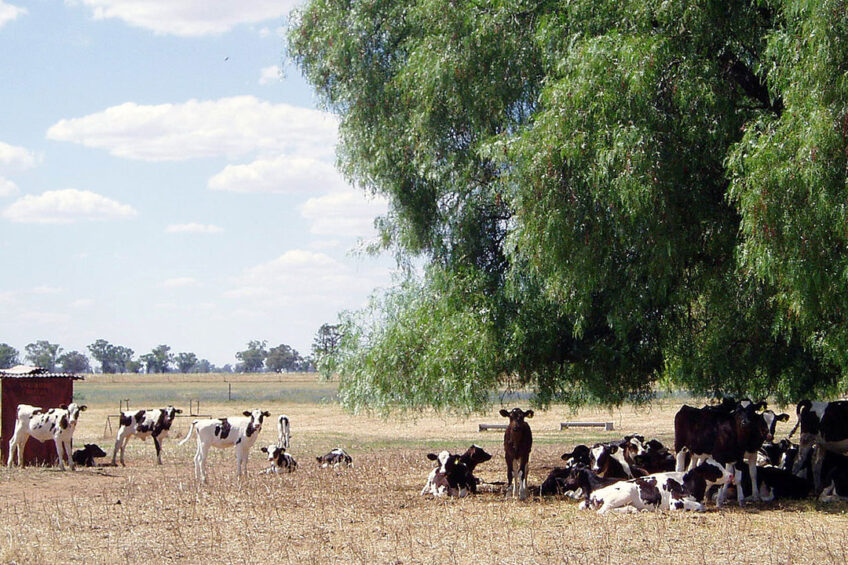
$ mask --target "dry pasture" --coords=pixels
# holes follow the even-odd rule
[[[150,561],[188,563],[314,563],[337,559],[347,563],[466,563],[483,564],[550,563],[847,563],[848,555],[846,504],[820,505],[814,501],[711,508],[705,513],[648,513],[604,516],[578,511],[576,502],[558,497],[534,498],[521,502],[503,497],[501,484],[470,498],[437,500],[418,495],[431,467],[424,454],[444,448],[458,451],[476,442],[495,456],[476,472],[486,482],[505,481],[501,431],[477,432],[478,422],[502,423],[496,407],[489,414],[465,419],[429,414],[387,420],[346,414],[334,403],[288,402],[284,397],[275,402],[203,402],[202,412],[226,417],[256,407],[289,415],[292,422],[292,453],[300,464],[296,473],[277,476],[258,473],[266,466],[258,447],[275,442],[276,426],[267,424],[251,454],[250,474],[244,481],[235,481],[233,451],[212,450],[208,486],[197,485],[193,477],[194,440],[179,448],[175,443],[185,435],[191,419],[179,418],[163,448],[163,466],[156,466],[152,442],[129,441],[125,467],[106,467],[63,472],[47,468],[11,468],[0,473],[0,563],[134,563]],[[575,415],[562,406],[538,413],[530,422],[535,435],[528,484],[538,486],[561,454],[577,443],[613,438],[635,431],[669,442],[678,401],[657,401],[650,409],[584,410]],[[106,415],[117,411],[117,403],[83,401],[89,404],[77,430],[75,446],[95,442],[111,455],[115,435],[104,429]],[[341,445],[355,458],[352,469],[319,469],[313,457]],[[560,420],[613,420],[617,431],[581,430],[557,431]],[[91,397],[106,384],[93,379],[77,386],[78,396]],[[778,437],[787,434],[795,419],[778,428]],[[167,389],[168,382],[147,385]]]

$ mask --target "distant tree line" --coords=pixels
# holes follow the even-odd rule
[[[22,363],[42,367],[50,371],[78,373],[166,373],[170,372],[189,373],[246,372],[299,372],[314,371],[321,361],[331,358],[339,342],[338,326],[323,324],[314,338],[311,355],[304,356],[291,346],[284,344],[268,348],[267,340],[251,340],[246,349],[235,353],[238,364],[217,366],[206,359],[199,359],[194,352],[173,353],[170,346],[163,344],[154,347],[150,352],[136,356],[134,350],[128,347],[113,344],[104,339],[99,339],[87,346],[88,354],[75,350],[65,352],[60,345],[42,339],[26,345],[23,354],[7,343],[0,343],[0,369],[6,369]],[[95,361],[100,367],[93,366]]]

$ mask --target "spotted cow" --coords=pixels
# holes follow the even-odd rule
[[[182,410],[169,406],[163,408],[148,410],[122,411],[119,417],[120,426],[117,434],[112,456],[112,465],[115,465],[119,450],[121,466],[125,465],[124,459],[125,447],[131,437],[135,436],[145,441],[152,436],[156,452],[157,462],[161,466],[161,441],[167,437],[176,415],[182,413]]]
[[[806,459],[812,454],[812,468],[815,493],[820,493],[823,487],[822,470],[826,451],[841,454],[848,454],[848,401],[818,402],[803,400],[795,407],[798,421],[790,436],[800,426],[800,436],[799,453],[793,466],[793,473],[799,473]]]
[[[342,448],[335,448],[326,454],[316,457],[317,462],[322,468],[333,467],[337,467],[341,465],[348,466],[353,466],[352,457],[347,454]]]
[[[268,445],[270,446],[260,448],[260,451],[267,454],[268,460],[270,463],[270,467],[262,472],[267,473],[281,473],[286,472],[290,473],[295,471],[297,467],[297,463],[293,456],[286,452],[286,448],[278,445]]]
[[[65,470],[65,460],[73,471],[75,465],[71,453],[73,435],[81,412],[88,408],[84,405],[79,405],[72,403],[68,405],[62,405],[58,408],[51,408],[45,411],[41,408],[25,404],[17,405],[17,418],[14,432],[9,444],[9,450],[7,466],[11,466],[17,453],[19,465],[23,463],[23,453],[28,439],[32,437],[41,442],[53,440],[55,445],[61,470]]]
[[[264,418],[270,416],[269,412],[256,409],[243,412],[243,416],[213,419],[198,419],[193,421],[185,438],[178,443],[182,445],[188,441],[194,431],[197,439],[197,450],[194,460],[196,478],[205,483],[207,479],[205,464],[210,446],[222,449],[234,447],[237,461],[237,477],[247,473],[247,469],[249,450],[255,442],[261,430]]]
[[[684,510],[705,511],[703,503],[707,489],[713,485],[732,483],[732,476],[723,465],[712,459],[709,459],[688,472],[676,472],[658,473],[616,483],[593,491],[587,500],[581,503],[580,509],[595,508],[602,514],[612,510]]]

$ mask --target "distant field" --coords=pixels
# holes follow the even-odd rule
[[[551,563],[735,563],[848,563],[848,504],[820,505],[813,501],[729,507],[700,514],[651,513],[601,516],[578,510],[574,501],[558,497],[535,498],[522,502],[503,498],[504,465],[501,431],[478,432],[478,423],[503,423],[496,406],[486,414],[465,419],[419,412],[415,417],[382,419],[348,414],[332,401],[304,401],[311,394],[320,399],[335,391],[335,384],[297,377],[251,382],[255,375],[233,378],[234,400],[219,397],[229,384],[215,381],[216,374],[191,383],[178,376],[95,376],[77,385],[76,391],[90,407],[82,416],[74,443],[97,443],[111,454],[115,428],[110,432],[105,419],[117,411],[118,398],[129,398],[132,408],[152,407],[170,402],[188,411],[187,398],[201,398],[201,412],[223,417],[256,407],[289,415],[292,423],[292,453],[301,465],[293,475],[273,476],[258,474],[265,465],[257,448],[276,439],[274,425],[266,426],[252,452],[249,477],[235,482],[233,451],[211,451],[209,486],[196,485],[193,476],[194,441],[176,446],[188,429],[190,418],[179,418],[163,450],[164,466],[155,465],[153,443],[131,440],[126,451],[127,467],[107,467],[66,472],[40,468],[6,469],[0,475],[0,563],[136,563],[140,562],[203,563],[281,562],[286,563],[463,563],[476,564]],[[576,414],[561,406],[538,412],[532,420],[534,446],[528,482],[537,487],[564,452],[577,444],[611,439],[636,431],[669,442],[672,435],[671,419],[682,401],[667,399],[640,410],[627,406],[619,410],[585,409]],[[442,449],[460,450],[476,442],[495,456],[476,473],[488,484],[478,496],[457,500],[435,500],[418,495],[431,467],[425,453]],[[354,457],[355,467],[345,470],[319,469],[313,458],[341,445]],[[608,433],[598,429],[559,431],[560,420],[613,420],[617,430]],[[795,418],[777,428],[779,438],[787,434]]]

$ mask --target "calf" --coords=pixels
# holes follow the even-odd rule
[[[278,434],[278,445],[288,450],[290,447],[290,423],[289,418],[285,415],[280,415],[277,422]]]
[[[819,496],[819,502],[828,502],[848,500],[848,457],[828,452],[825,466],[830,468],[823,474],[824,478],[824,488]]]
[[[88,408],[84,405],[72,404],[49,409],[45,412],[42,408],[24,404],[17,405],[17,418],[13,435],[9,443],[9,450],[7,466],[11,466],[16,452],[18,456],[18,463],[22,465],[24,448],[30,436],[41,442],[53,440],[55,445],[61,470],[65,470],[65,459],[72,470],[76,467],[71,454],[73,434],[81,412]]]
[[[705,511],[703,501],[708,487],[717,484],[726,484],[732,481],[732,475],[717,461],[710,459],[685,473],[681,472],[659,473],[624,481],[593,491],[587,500],[581,503],[580,509],[595,508],[602,514],[614,509],[623,509],[631,507],[637,510],[688,510]]]
[[[431,472],[432,482],[428,478],[429,493],[435,496],[465,497],[470,492],[475,481],[467,466],[460,461],[460,456],[451,454],[445,450],[436,455],[431,453],[426,456],[429,460],[438,462],[438,466]]]
[[[272,472],[278,474],[282,472],[286,472],[290,473],[295,471],[297,467],[297,462],[290,454],[286,452],[286,448],[278,445],[270,445],[260,449],[261,452],[266,453],[271,466],[263,472],[268,473]]]
[[[120,464],[125,467],[124,456],[126,445],[131,437],[136,436],[145,441],[152,436],[158,464],[161,465],[161,440],[168,436],[173,422],[177,414],[182,413],[182,409],[177,409],[172,406],[168,406],[164,408],[149,410],[122,411],[119,418],[120,427],[117,434],[112,456],[112,465],[115,465],[118,452],[120,449]]]
[[[339,465],[352,466],[352,458],[341,448],[336,448],[324,455],[316,457],[317,462],[322,468],[333,467],[338,467]]]
[[[686,451],[691,452],[692,458],[688,469],[692,469],[707,458],[712,458],[725,465],[729,474],[734,474],[737,462],[743,461],[747,462],[751,476],[753,499],[759,501],[759,492],[756,486],[756,459],[758,450],[765,441],[773,439],[773,419],[771,431],[764,417],[759,411],[767,407],[764,402],[753,403],[746,401],[737,404],[733,410],[729,411],[729,401],[725,401],[720,407],[707,407],[700,409],[684,405],[675,416],[675,450],[677,454],[676,471],[682,473],[685,462]],[[718,506],[722,506],[726,495],[727,483],[724,483],[717,501]],[[743,505],[743,491],[738,489],[738,504]]]
[[[635,463],[648,474],[674,471],[676,467],[676,460],[674,455],[659,440],[653,439],[644,444],[644,452],[639,456],[635,458]]]
[[[514,408],[510,413],[501,408],[500,415],[510,419],[504,435],[505,458],[507,467],[507,495],[511,485],[513,488],[513,496],[523,500],[527,498],[527,467],[532,446],[532,430],[524,419],[533,418],[533,410],[524,411],[519,408]],[[517,481],[513,484],[513,476]]]
[[[782,499],[804,499],[809,495],[810,485],[805,479],[793,475],[791,471],[773,466],[757,466],[757,484],[760,500],[767,501]],[[744,491],[744,496],[749,498],[752,494],[751,489],[753,484],[750,477],[750,472],[747,466],[742,466],[734,472],[736,488]]]
[[[590,451],[591,470],[601,477],[625,479],[646,475],[648,473],[635,465],[635,460],[646,452],[639,438],[635,436],[626,436],[622,441],[595,444]]]
[[[540,487],[540,495],[561,494],[566,494],[574,498],[582,497],[588,500],[589,495],[595,490],[616,483],[620,479],[600,477],[586,465],[578,464],[564,468],[554,468]]]
[[[824,460],[825,451],[841,454],[848,452],[848,401],[820,402],[813,402],[809,400],[803,400],[795,407],[798,421],[790,437],[800,425],[800,437],[799,454],[793,467],[793,473],[799,473],[805,459],[813,452],[812,465],[814,487],[816,493],[820,493],[822,489],[822,467]],[[814,445],[821,448],[812,452]]]
[[[84,449],[75,450],[72,455],[72,459],[76,465],[86,467],[94,467],[99,465],[93,459],[100,457],[104,457],[108,454],[95,444],[85,444]]]
[[[243,412],[243,416],[215,419],[198,419],[193,421],[185,438],[178,445],[182,445],[190,439],[192,433],[196,431],[197,449],[194,460],[196,478],[206,484],[207,478],[205,465],[210,447],[215,447],[221,449],[235,447],[237,466],[237,477],[247,473],[247,467],[249,450],[255,442],[261,430],[264,418],[270,416],[270,412],[257,410]]]
[[[561,455],[561,459],[566,462],[566,468],[578,465],[582,465],[589,466],[591,459],[591,451],[589,447],[580,443],[579,445],[575,446],[572,451]]]
[[[472,444],[462,455],[458,456],[458,462],[464,465],[468,475],[466,480],[468,489],[473,493],[477,492],[476,486],[479,480],[473,476],[473,472],[476,466],[491,459],[492,456],[479,446]],[[439,471],[444,465],[435,454],[428,454],[428,459],[435,461],[440,461],[439,465],[432,470],[420,494],[425,495],[429,493],[433,494],[433,485],[435,484],[436,476]]]

